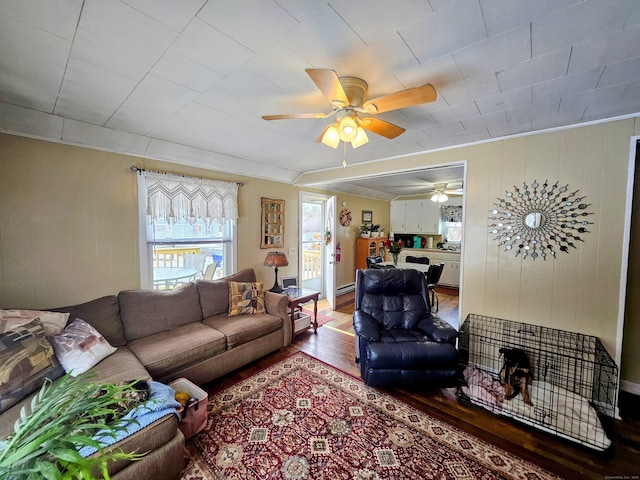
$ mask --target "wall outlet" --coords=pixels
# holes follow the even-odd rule
[[[296,248],[294,247],[289,247],[288,250],[288,254],[291,255],[295,255],[296,251]]]

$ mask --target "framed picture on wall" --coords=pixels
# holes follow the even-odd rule
[[[362,222],[365,223],[371,223],[372,221],[372,211],[366,210],[362,210]]]

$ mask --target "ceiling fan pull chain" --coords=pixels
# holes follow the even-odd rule
[[[346,159],[346,142],[343,142],[343,160],[342,164],[343,168],[346,168],[347,164]]]

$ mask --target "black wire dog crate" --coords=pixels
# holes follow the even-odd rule
[[[600,451],[606,450],[611,444],[606,432],[612,432],[617,402],[618,367],[597,337],[501,319],[469,314],[459,331],[460,370],[459,375],[458,402],[478,406],[500,415],[506,416],[554,435]],[[528,356],[532,378],[527,387],[532,405],[526,404],[521,393],[509,399],[500,381],[500,372],[505,364],[501,348],[515,348],[523,350]]]

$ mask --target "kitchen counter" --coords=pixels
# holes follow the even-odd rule
[[[451,253],[452,254],[460,254],[460,250],[447,250],[435,248],[431,249],[425,248],[417,248],[419,249],[411,248],[406,248],[402,250],[402,254],[408,255],[412,255],[411,251],[412,252],[417,253],[433,253],[438,254],[442,253],[447,254]]]

